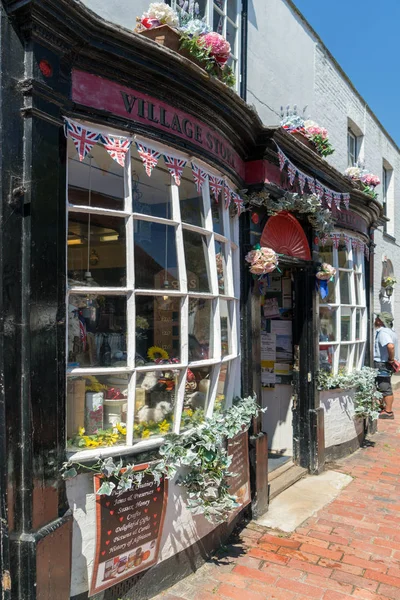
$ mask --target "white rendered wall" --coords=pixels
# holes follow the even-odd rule
[[[141,16],[144,11],[147,10],[151,0],[81,0],[83,4],[104,19],[108,21],[132,30],[136,25],[136,16]]]
[[[363,420],[355,417],[353,396],[354,398],[354,390],[330,390],[320,392],[320,405],[324,411],[325,445],[326,450],[334,446],[340,445],[354,440],[363,430]]]

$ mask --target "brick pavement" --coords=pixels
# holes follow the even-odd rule
[[[394,421],[379,421],[379,434],[371,437],[373,443],[334,465],[334,469],[351,475],[354,479],[336,499],[306,521],[292,534],[273,532],[252,522],[240,532],[239,539],[193,574],[165,592],[157,596],[155,600],[314,600],[400,600],[400,455],[398,451],[400,435],[400,393],[396,399],[398,419]]]

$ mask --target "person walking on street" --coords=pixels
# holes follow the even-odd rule
[[[374,367],[379,370],[376,381],[378,390],[382,393],[383,397],[384,407],[379,416],[380,419],[394,419],[394,415],[392,409],[394,399],[391,381],[391,376],[393,372],[392,365],[398,358],[398,346],[396,333],[392,330],[393,322],[393,316],[387,312],[381,312],[376,315],[375,324],[376,331],[374,347]]]

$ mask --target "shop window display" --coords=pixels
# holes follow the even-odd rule
[[[210,193],[208,179],[199,192],[193,178],[188,156],[179,186],[160,160],[149,177],[133,146],[122,168],[98,143],[81,162],[72,141],[68,138],[68,232],[67,245],[68,305],[67,424],[68,447],[72,452],[139,443],[153,437],[186,430],[214,413],[229,407],[237,388],[238,366],[238,297],[239,287],[238,220],[236,212],[226,208],[222,198],[215,199]]]
[[[359,249],[355,238],[346,239],[346,233],[342,231],[342,238],[336,248],[330,240],[318,249],[321,262],[327,262],[333,265],[337,270],[334,280],[328,282],[328,296],[323,300],[319,299],[319,369],[334,374],[341,372],[349,372],[359,369],[363,366],[367,333],[365,278],[365,260],[363,251]]]

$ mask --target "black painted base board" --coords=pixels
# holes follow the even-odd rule
[[[358,436],[347,442],[326,448],[325,449],[325,462],[331,462],[343,458],[351,454],[357,450],[363,445],[365,438],[365,433],[363,430]]]
[[[191,546],[150,569],[124,581],[92,597],[93,600],[149,600],[161,592],[169,588],[193,573],[209,559],[222,544],[226,543],[236,526],[240,524],[249,514],[249,507],[234,519],[229,525],[225,524],[220,525],[210,533]],[[88,600],[88,592],[71,597],[71,600]]]

